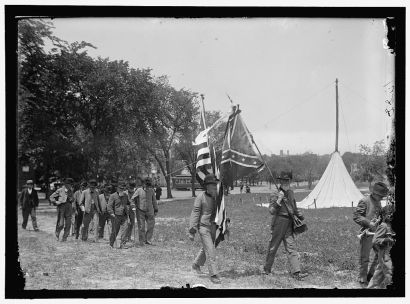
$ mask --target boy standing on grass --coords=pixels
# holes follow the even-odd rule
[[[373,275],[378,261],[377,252],[372,250],[373,244],[373,236],[377,226],[377,219],[381,209],[381,200],[388,195],[388,187],[382,182],[376,182],[373,186],[372,194],[359,201],[359,202],[353,215],[353,220],[362,227],[363,233],[360,240],[360,254],[359,263],[360,267],[359,274],[359,282],[362,288],[367,287],[368,283]],[[372,259],[370,257],[372,253]]]
[[[83,218],[83,211],[80,206],[81,204],[81,197],[82,193],[87,187],[87,183],[86,181],[82,181],[80,185],[80,189],[77,190],[74,194],[74,201],[75,209],[74,207],[75,217],[75,239],[79,239],[80,229],[82,224]]]
[[[395,235],[391,227],[391,223],[393,219],[393,215],[395,208],[393,204],[389,204],[382,208],[381,213],[382,222],[377,228],[373,240],[373,247],[377,252],[378,262],[377,267],[374,274],[369,283],[368,288],[371,289],[385,289],[388,284],[389,286],[392,282],[392,276],[393,268],[392,261],[390,257],[390,251],[395,242],[393,238]]]
[[[216,230],[215,215],[216,217],[216,208],[217,186],[218,181],[214,174],[208,174],[204,180],[204,185],[207,190],[196,197],[191,215],[190,220],[189,232],[191,241],[193,241],[196,232],[198,231],[202,242],[202,247],[197,256],[191,268],[198,273],[201,273],[200,267],[204,265],[206,260],[208,260],[208,267],[212,282],[219,285],[221,281],[217,273],[216,262],[215,242]]]
[[[297,207],[293,192],[290,188],[290,181],[292,178],[292,172],[282,172],[279,178],[280,186],[279,192],[275,192],[270,196],[269,203],[269,212],[273,215],[271,225],[271,238],[268,249],[265,265],[262,272],[267,275],[271,273],[271,269],[275,258],[276,253],[281,243],[283,243],[291,269],[292,277],[298,280],[302,280],[309,274],[305,273],[301,273],[299,257],[296,248],[295,238],[294,237],[293,216],[297,217],[302,221],[304,218],[301,212]]]

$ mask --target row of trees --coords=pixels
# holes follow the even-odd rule
[[[186,89],[177,90],[170,85],[166,76],[156,77],[152,74],[150,69],[134,69],[125,61],[113,61],[106,58],[93,58],[87,54],[87,49],[96,47],[86,42],[69,43],[52,35],[52,24],[41,20],[27,19],[19,21],[18,30],[18,157],[20,164],[28,164],[35,169],[36,175],[46,180],[56,169],[64,176],[71,176],[77,179],[102,176],[134,175],[145,168],[147,172],[155,159],[166,180],[168,190],[166,195],[171,198],[170,175],[173,169],[171,151],[191,163],[196,157],[192,142],[198,132],[199,112],[198,94]],[[207,113],[212,122],[220,116],[218,112]],[[48,51],[45,47],[46,43],[53,45]]]
[[[171,197],[171,173],[180,168],[182,160],[192,175],[192,193],[194,197],[196,148],[192,144],[200,128],[198,93],[185,89],[177,90],[170,85],[167,76],[155,77],[149,69],[134,69],[125,61],[110,60],[106,58],[93,58],[87,54],[87,49],[96,47],[86,42],[69,43],[52,35],[52,23],[36,19],[19,20],[18,31],[18,157],[20,164],[30,165],[35,171],[37,180],[41,178],[45,181],[57,169],[62,176],[70,176],[76,179],[103,176],[107,178],[134,175],[142,171],[150,171],[151,163],[155,161],[166,179],[167,187],[167,197]],[[296,181],[308,181],[310,188],[313,181],[321,176],[329,160],[329,155],[320,156],[310,153],[285,157],[265,156],[269,167],[276,174],[284,170],[292,170]],[[347,152],[342,156],[349,171],[351,163],[357,163],[359,169],[354,179],[371,181],[385,172],[384,147],[382,142],[376,142],[373,147],[361,146],[361,154]],[[209,134],[219,156],[226,124],[222,124]],[[206,112],[207,124],[212,124],[221,116],[221,112]],[[266,169],[259,177],[256,172],[248,179],[252,181],[259,179],[270,181]],[[46,43],[53,46],[45,48]]]
[[[346,152],[341,156],[349,173],[351,173],[354,181],[368,182],[370,186],[373,181],[383,179],[386,173],[386,148],[383,140],[374,142],[373,146],[364,145],[360,145],[359,149],[359,153]],[[283,157],[275,155],[265,156],[268,165],[275,176],[282,171],[293,171],[293,177],[296,182],[307,181],[310,190],[313,182],[321,177],[330,160],[330,155],[319,155],[307,152],[300,155],[292,155]],[[263,180],[268,181],[272,181],[267,169],[259,177]],[[252,181],[258,178],[256,173],[248,178]]]

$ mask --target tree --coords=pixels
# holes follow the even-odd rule
[[[369,189],[374,179],[382,179],[384,176],[386,168],[386,163],[385,159],[386,155],[383,139],[379,141],[376,141],[372,147],[365,145],[360,145],[359,149],[363,157],[359,164],[361,169],[361,173],[362,179],[367,180],[369,184]]]
[[[187,121],[191,121],[197,110],[193,101],[195,94],[187,90],[182,89],[177,91],[169,85],[167,77],[163,76],[155,80],[154,84],[154,88],[149,111],[149,115],[145,116],[145,129],[135,130],[141,144],[155,159],[165,177],[167,185],[167,198],[172,198],[171,187],[171,172],[170,168],[171,156],[171,148],[176,142]]]

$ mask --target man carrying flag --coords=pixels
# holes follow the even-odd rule
[[[204,265],[206,260],[208,260],[208,267],[212,282],[219,285],[221,281],[217,273],[216,262],[215,242],[216,230],[216,225],[215,221],[216,211],[217,185],[219,181],[216,178],[214,174],[208,174],[204,180],[204,184],[206,191],[202,192],[195,200],[193,209],[191,213],[189,231],[191,240],[193,241],[196,232],[199,232],[202,244],[202,247],[197,256],[192,266],[192,267],[197,273],[201,273],[200,267]]]

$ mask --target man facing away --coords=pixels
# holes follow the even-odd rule
[[[158,207],[154,191],[152,187],[152,183],[150,178],[146,178],[145,182],[145,186],[141,187],[137,189],[132,197],[133,202],[134,201],[137,208],[137,220],[139,231],[139,240],[141,247],[145,244],[152,245],[152,240],[155,223],[155,217],[158,212]]]
[[[271,239],[269,243],[267,256],[264,268],[263,267],[264,274],[270,274],[273,263],[278,249],[281,243],[283,243],[291,270],[292,277],[298,280],[302,280],[309,274],[305,273],[301,273],[300,261],[297,253],[293,227],[293,215],[297,216],[301,220],[305,219],[297,207],[293,192],[290,188],[290,181],[292,178],[292,172],[282,172],[278,179],[280,183],[280,187],[278,192],[274,192],[270,197],[269,212],[273,215],[271,225]]]
[[[71,225],[72,205],[74,198],[73,187],[72,189],[73,179],[71,178],[66,178],[62,187],[58,189],[50,196],[50,200],[55,201],[57,206],[57,221],[55,234],[58,241],[61,230],[65,229],[63,235],[61,242],[65,242],[70,232]]]
[[[216,229],[215,217],[216,215],[216,208],[217,186],[218,181],[214,174],[208,174],[204,180],[205,191],[196,197],[190,219],[189,233],[191,241],[193,241],[195,233],[199,231],[200,238],[202,243],[202,247],[197,256],[191,268],[198,273],[202,273],[200,267],[204,266],[206,259],[208,262],[208,268],[211,280],[214,284],[220,284],[221,282],[217,272],[216,261],[215,243]]]
[[[32,224],[34,231],[39,231],[37,224],[36,215],[36,209],[39,203],[37,191],[33,188],[34,184],[32,180],[28,180],[26,183],[27,188],[23,189],[19,197],[19,203],[21,207],[22,211],[23,218],[22,229],[26,229],[27,224],[29,215],[31,216]]]
[[[378,219],[381,209],[381,201],[388,193],[388,187],[382,182],[377,182],[373,185],[373,189],[371,194],[360,200],[353,214],[353,220],[362,227],[363,233],[360,240],[359,277],[359,282],[362,288],[367,287],[368,283],[373,275],[378,261],[377,252],[372,249],[373,245],[373,236],[378,224]]]
[[[97,184],[96,180],[93,179],[89,181],[89,188],[83,191],[81,196],[80,203],[81,209],[84,210],[83,222],[82,235],[82,241],[87,241],[89,229],[89,225],[95,214],[96,213],[100,214],[101,212],[100,204],[99,199],[99,194],[96,188]]]
[[[114,243],[116,239],[119,232],[120,232],[121,238],[120,249],[128,249],[125,247],[126,239],[126,234],[129,221],[128,212],[130,211],[127,207],[128,201],[128,197],[126,193],[124,193],[126,186],[125,182],[119,182],[118,184],[117,191],[111,194],[109,198],[108,203],[107,210],[111,217],[112,229],[110,237],[110,247],[114,249]]]

